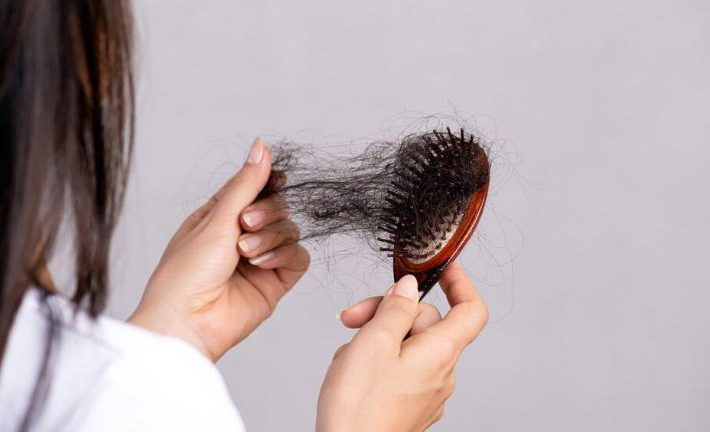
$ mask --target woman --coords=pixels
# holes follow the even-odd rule
[[[0,430],[243,430],[241,420],[213,363],[271,315],[281,297],[296,283],[309,266],[308,254],[298,242],[298,230],[285,213],[276,212],[278,197],[256,200],[270,173],[271,153],[265,142],[255,140],[243,166],[210,200],[186,219],[168,246],[137,309],[126,324],[100,316],[107,297],[110,241],[122,203],[132,144],[133,96],[130,8],[126,2],[114,0],[0,1],[0,360]],[[486,307],[457,263],[443,274],[441,284],[453,309],[443,319],[432,305],[418,304],[416,281],[410,275],[401,279],[382,297],[370,298],[342,312],[343,324],[361,330],[335,353],[319,397],[316,429],[324,431],[421,431],[442,416],[444,403],[454,390],[453,368],[461,351],[486,325]],[[62,223],[74,228],[75,286],[69,299],[58,292],[46,267]]]

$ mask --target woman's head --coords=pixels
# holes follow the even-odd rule
[[[103,308],[106,296],[110,241],[123,198],[131,150],[133,122],[132,37],[132,19],[128,2],[116,0],[0,0],[0,360],[3,354],[16,310],[27,287],[37,281],[37,273],[49,256],[54,238],[65,214],[75,228],[76,286],[73,297],[77,303],[87,300],[89,311],[95,315]]]

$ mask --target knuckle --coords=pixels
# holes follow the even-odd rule
[[[289,239],[293,241],[297,241],[300,239],[301,233],[300,227],[295,223],[293,221],[289,220],[288,227]]]
[[[333,356],[333,360],[337,359],[340,355],[342,355],[349,346],[349,343],[346,343],[337,348]]]
[[[371,328],[367,333],[367,337],[373,345],[391,345],[393,342],[393,337],[389,332],[384,329],[379,327]]]
[[[310,253],[303,247],[299,245],[297,247],[297,252],[304,267],[307,268],[310,266],[311,258]]]
[[[270,195],[270,196],[255,203],[254,207],[260,210],[268,213],[272,219],[282,219],[286,217],[288,213],[289,207],[286,201],[282,196],[278,194]]]
[[[382,312],[398,322],[409,322],[413,324],[415,320],[415,313],[409,309],[401,305],[395,304],[394,305],[390,303],[384,307]]]
[[[262,306],[257,309],[258,316],[262,319],[262,321],[267,319],[271,317],[276,307],[278,302],[266,298],[266,302]]]
[[[470,317],[476,316],[478,315],[478,311],[476,305],[476,304],[471,301],[466,302],[462,303],[457,307],[461,308],[465,316]]]
[[[473,339],[487,323],[489,318],[489,314],[487,306],[482,302],[475,303],[471,302],[465,306],[464,312],[466,317],[468,317],[466,324],[467,329],[470,334],[470,339],[473,340]]]
[[[438,310],[436,307],[429,303],[420,303],[419,306],[422,312],[430,313],[434,312],[438,312]]]
[[[438,362],[440,367],[447,367],[455,362],[458,357],[458,349],[455,342],[451,338],[447,337],[440,337],[436,338],[436,342],[434,348],[436,350]]]
[[[445,410],[443,403],[442,405],[437,411],[434,418],[432,423],[434,423],[438,422],[443,418]]]
[[[419,305],[422,309],[422,313],[431,316],[436,317],[440,319],[441,315],[437,307],[431,304],[427,303],[423,303]]]
[[[485,326],[488,322],[490,316],[488,307],[485,303],[481,301],[480,304],[479,311],[480,309],[480,321],[479,323],[481,328]]]
[[[392,296],[387,296],[381,305],[383,312],[390,314],[394,314],[409,318],[413,320],[416,314],[416,309],[411,306],[412,301],[403,297],[396,295],[390,295]]]
[[[272,196],[273,204],[273,208],[284,214],[287,214],[289,210],[289,206],[287,202],[284,197],[278,194]]]
[[[269,227],[267,227],[267,230],[271,231],[275,237],[275,241],[281,244],[296,243],[300,238],[300,230],[299,226],[290,220],[285,220],[273,224]]]
[[[446,384],[444,386],[444,394],[446,399],[447,399],[452,396],[455,391],[456,387],[456,382],[455,378],[452,373],[451,378],[447,380]]]
[[[237,189],[243,187],[244,183],[248,180],[248,172],[245,171],[244,166],[238,172],[227,180],[217,195],[222,198],[225,194],[229,194],[233,189]]]

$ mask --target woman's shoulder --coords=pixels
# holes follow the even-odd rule
[[[39,417],[41,429],[62,430],[244,430],[241,421],[219,372],[211,362],[194,348],[181,340],[155,334],[134,326],[105,317],[93,320],[82,312],[76,312],[70,302],[58,296],[50,296],[45,303],[39,291],[31,290],[26,296],[16,318],[0,374],[0,419],[16,418],[25,411],[40,369],[50,322],[47,316],[54,316],[54,337],[49,371],[51,376],[43,410]],[[3,419],[0,426],[8,426]]]
[[[107,366],[90,390],[86,392],[80,409],[75,410],[68,430],[104,430],[108,427],[118,430],[239,430],[243,430],[241,420],[230,398],[220,374],[212,364],[192,347],[180,341],[168,338],[158,337],[153,345],[140,351],[131,351],[117,358]]]

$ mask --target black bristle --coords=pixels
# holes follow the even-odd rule
[[[460,136],[454,134],[449,127],[444,132],[437,130],[421,135],[411,137],[403,143],[394,167],[394,178],[390,183],[386,196],[379,230],[385,234],[377,239],[391,246],[383,249],[392,249],[394,255],[416,260],[425,259],[444,245],[448,234],[468,207],[468,202],[473,193],[484,185],[488,176],[488,167],[479,175],[472,175],[480,165],[476,157],[483,151],[472,134],[468,138],[464,129],[460,129]]]
[[[397,232],[396,228],[393,228],[389,226],[379,226],[378,228],[382,231],[386,232],[390,234],[395,235],[397,234]]]
[[[388,238],[378,237],[377,239],[378,241],[390,244],[396,244],[396,241]]]
[[[407,198],[403,195],[402,194],[397,192],[393,189],[389,189],[387,192],[388,194],[393,196],[397,199],[401,200],[402,202],[406,201]]]

